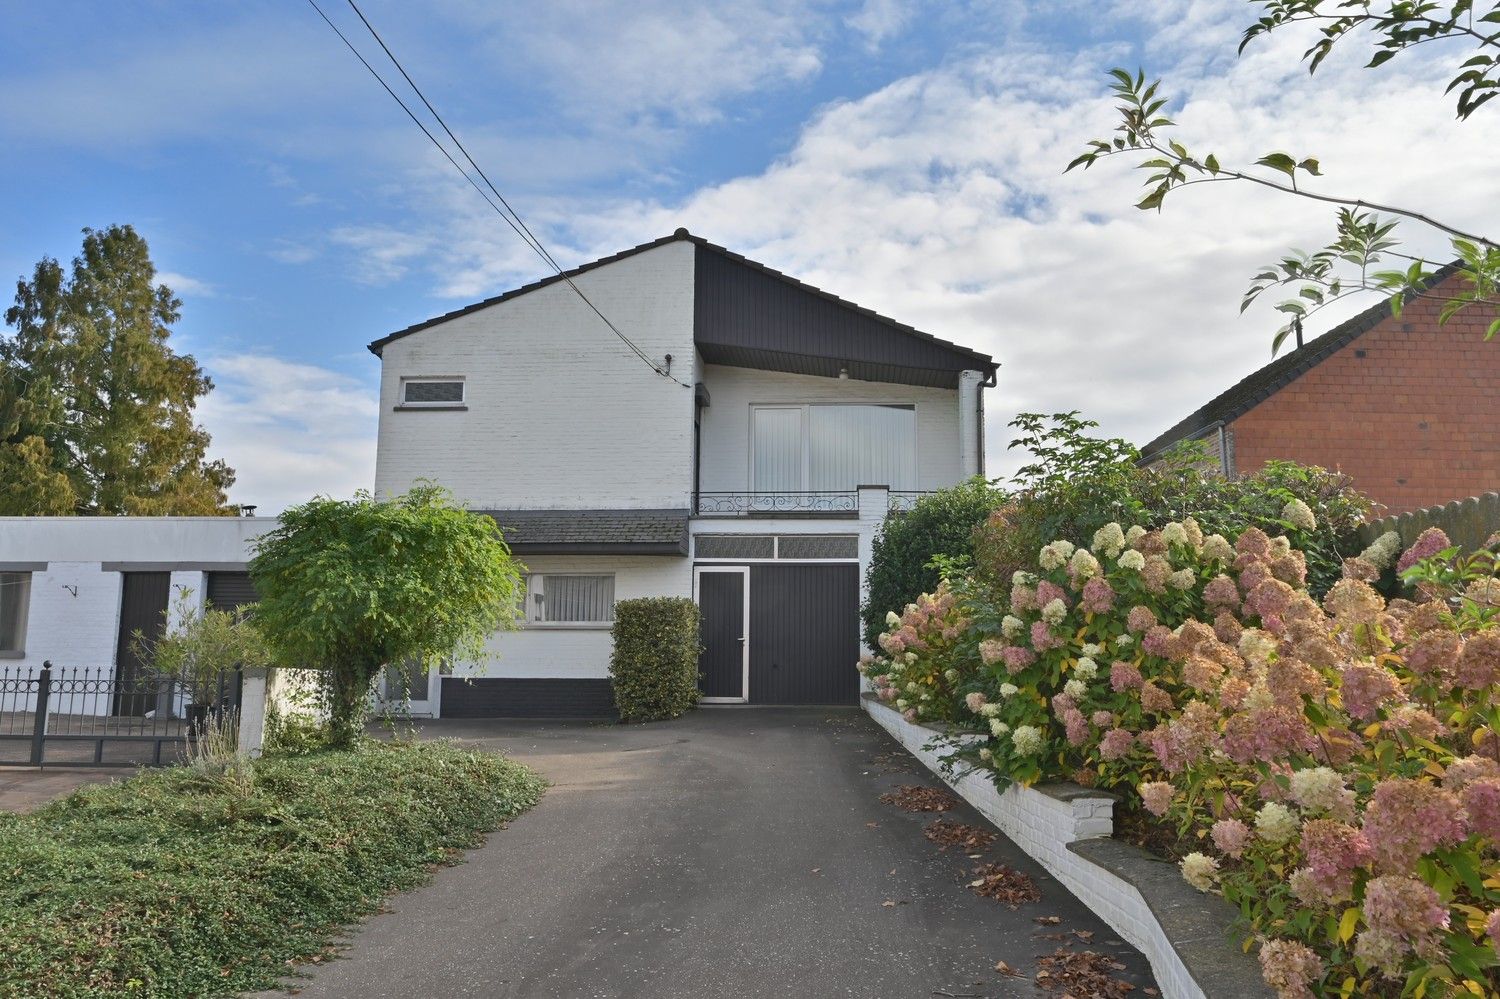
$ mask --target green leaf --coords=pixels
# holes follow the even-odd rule
[[[1365,68],[1376,68],[1395,56],[1397,50],[1393,49],[1383,49],[1375,54],[1367,64]]]
[[[1211,174],[1217,175],[1219,171],[1219,164],[1214,154],[1209,154],[1204,161],[1204,166],[1208,169]]]
[[[1299,167],[1314,176],[1321,176],[1318,159],[1313,158],[1306,158],[1298,164]]]
[[[1257,164],[1285,173],[1290,177],[1294,176],[1297,165],[1297,161],[1292,157],[1284,153],[1271,153],[1257,160]]]

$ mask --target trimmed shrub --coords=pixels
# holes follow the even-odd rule
[[[899,611],[921,595],[937,589],[940,571],[929,563],[937,556],[973,561],[975,529],[1006,499],[1006,493],[978,476],[967,482],[920,498],[909,511],[888,516],[875,540],[867,576],[869,598],[861,612],[867,645],[874,647],[886,624],[886,613],[891,610]]]
[[[623,721],[651,721],[678,717],[695,705],[698,697],[699,611],[692,599],[676,597],[626,599],[616,604],[610,668],[617,707]]]

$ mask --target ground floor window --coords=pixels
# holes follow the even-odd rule
[[[528,575],[525,621],[530,624],[610,624],[614,621],[615,580],[613,575],[547,573]]]
[[[29,605],[30,572],[0,572],[0,656],[16,657],[24,653],[28,609]]]

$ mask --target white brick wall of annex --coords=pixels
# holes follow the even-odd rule
[[[476,508],[688,508],[692,486],[693,392],[650,371],[564,283],[559,282],[393,341],[383,348],[376,476],[377,493],[399,493],[425,477],[448,487],[467,505]],[[698,378],[693,337],[694,244],[681,240],[590,270],[574,279],[592,301],[657,364],[670,352],[673,376],[690,387]],[[461,376],[465,382],[465,410],[398,409],[402,376]]]
[[[749,489],[750,410],[754,404],[878,403],[889,404],[915,404],[917,417],[918,490],[931,490],[952,486],[963,479],[962,452],[959,436],[959,394],[957,390],[803,375],[719,365],[705,365],[702,379],[710,395],[710,405],[702,414],[700,488],[705,492],[743,492]]]
[[[526,625],[515,631],[497,632],[488,643],[491,659],[482,663],[456,664],[454,675],[481,678],[528,678],[589,679],[607,677],[612,641],[610,626]],[[615,601],[644,597],[673,596],[692,597],[691,564],[687,558],[668,556],[558,555],[522,556],[529,572],[542,574],[551,573],[611,574],[615,578]]]

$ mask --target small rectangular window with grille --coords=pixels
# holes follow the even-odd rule
[[[461,379],[421,379],[409,378],[402,381],[401,406],[406,407],[439,406],[459,406],[465,403],[465,382]]]

